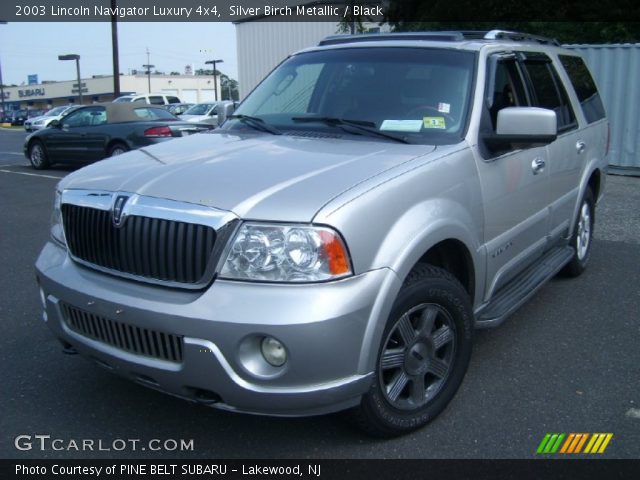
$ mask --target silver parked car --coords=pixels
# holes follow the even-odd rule
[[[202,103],[193,105],[181,115],[181,119],[191,122],[204,123],[211,124],[215,126],[219,125],[218,116],[218,110],[226,105],[234,103],[230,101],[220,101],[218,102]]]
[[[273,71],[217,130],[134,151],[71,173],[57,187],[51,236],[36,264],[45,321],[64,346],[133,381],[194,401],[229,410],[274,415],[311,415],[349,409],[365,431],[384,436],[403,434],[425,425],[444,409],[460,386],[470,361],[474,328],[498,326],[557,272],[578,276],[589,262],[596,205],[605,184],[608,125],[598,91],[581,57],[548,39],[493,30],[482,34],[455,32],[337,36],[291,56]]]
[[[24,127],[27,132],[40,130],[41,129],[48,128],[51,123],[55,120],[60,120],[65,116],[81,106],[77,105],[67,105],[63,106],[55,107],[50,110],[44,115],[28,119],[24,123]]]

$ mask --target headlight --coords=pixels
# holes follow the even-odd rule
[[[51,234],[54,240],[63,245],[66,246],[66,239],[65,241],[63,226],[61,210],[61,192],[56,189],[53,211],[51,219]]]
[[[301,225],[290,225],[246,223],[240,229],[233,240],[221,270],[220,278],[274,282],[313,282],[331,280],[347,276],[352,274],[349,258],[345,245],[338,233],[328,227]]]

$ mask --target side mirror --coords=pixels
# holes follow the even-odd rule
[[[57,119],[53,119],[48,125],[49,128],[61,128],[61,122]]]
[[[526,147],[547,145],[557,139],[557,122],[556,113],[552,110],[535,107],[507,107],[498,112],[497,119],[496,132],[485,134],[484,139],[488,147],[493,150],[511,149],[513,144],[519,144]]]
[[[221,126],[225,122],[228,117],[232,115],[235,110],[235,102],[233,103],[226,103],[218,107],[218,116],[217,118],[218,122],[218,126]]]

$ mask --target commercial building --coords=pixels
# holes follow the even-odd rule
[[[38,84],[8,87],[4,88],[5,103],[7,110],[26,109],[46,109],[56,106],[72,103],[78,103],[77,80],[58,82],[45,82]],[[151,75],[151,92],[160,92],[177,96],[184,102],[195,103],[213,101],[215,97],[214,81],[213,76],[193,75]],[[83,91],[83,104],[89,104],[99,102],[108,102],[114,99],[113,88],[113,76],[105,75],[81,80]],[[121,95],[133,93],[145,93],[149,92],[147,75],[143,74],[136,75],[120,75],[120,82]],[[218,99],[221,99],[220,77],[217,75],[217,83]]]

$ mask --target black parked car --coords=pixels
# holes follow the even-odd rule
[[[4,120],[6,123],[10,123],[13,126],[19,126],[23,125],[25,121],[28,117],[27,118],[28,113],[27,110],[16,110],[7,112],[7,114]]]
[[[49,124],[49,128],[37,131],[27,137],[24,146],[25,155],[35,169],[44,169],[55,163],[88,163],[112,156],[121,154],[129,150],[139,148],[172,139],[212,129],[212,125],[184,122],[160,106],[137,103],[109,103],[81,107],[59,120],[55,120]]]

